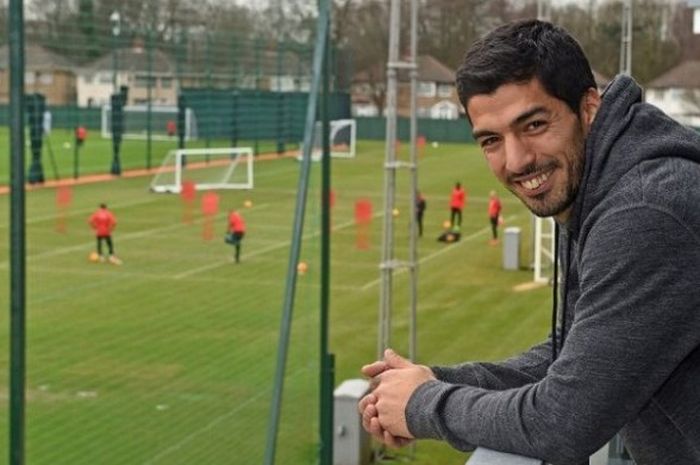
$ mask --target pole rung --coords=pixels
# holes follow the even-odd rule
[[[384,164],[385,168],[390,169],[407,168],[411,169],[415,169],[416,168],[416,164],[415,163],[400,161],[396,161],[392,162],[388,162]]]
[[[394,260],[391,260],[380,263],[379,268],[383,270],[388,269],[399,269],[406,268],[410,269],[416,266],[414,262],[406,261]]]
[[[388,62],[386,66],[390,69],[417,69],[417,64],[413,62],[405,62],[400,61],[396,62]]]

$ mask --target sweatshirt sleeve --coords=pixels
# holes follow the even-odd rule
[[[527,351],[519,355],[498,363],[474,362],[451,366],[435,366],[431,368],[437,379],[448,383],[474,386],[492,390],[503,390],[537,382],[543,378],[551,361],[551,337],[546,341],[533,347]]]
[[[579,463],[604,444],[645,406],[674,370],[700,343],[700,288],[697,284],[697,271],[700,267],[700,240],[694,231],[674,214],[646,205],[629,205],[598,219],[579,255],[581,295],[575,303],[575,317],[560,355],[540,381],[509,389],[497,390],[455,383],[449,375],[421,385],[410,398],[406,410],[407,427],[416,438],[443,439],[462,451],[480,446],[542,459],[558,464]]]

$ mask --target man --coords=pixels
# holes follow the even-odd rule
[[[108,209],[106,204],[102,203],[99,207],[90,217],[88,221],[89,224],[96,234],[97,248],[97,252],[100,261],[106,261],[103,252],[103,242],[107,245],[108,251],[108,258],[111,264],[121,265],[122,261],[114,255],[114,249],[112,237],[112,232],[116,227],[117,223],[115,215]]]
[[[228,217],[228,230],[226,238],[226,242],[234,246],[235,250],[234,258],[236,263],[240,263],[240,258],[241,242],[245,234],[246,226],[245,221],[238,211],[234,210],[231,210]]]
[[[425,198],[420,191],[417,191],[416,196],[415,205],[415,209],[416,219],[418,230],[418,236],[422,238],[423,232],[423,220],[424,214],[427,204]]]
[[[462,221],[462,211],[464,207],[466,198],[466,194],[464,190],[459,182],[457,182],[454,187],[451,193],[450,202],[450,220],[452,227],[461,227]]]
[[[471,363],[450,367],[428,367],[414,364],[387,350],[384,359],[362,367],[374,390],[359,403],[363,424],[375,437],[394,447],[416,438],[439,438],[464,451],[480,446],[542,459],[558,465],[587,463],[587,458],[619,431],[627,449],[638,465],[700,464],[700,396],[697,389],[700,364],[700,136],[673,121],[656,108],[642,102],[642,91],[631,78],[619,75],[599,97],[590,67],[578,44],[564,30],[540,21],[523,21],[501,26],[471,46],[457,74],[458,92],[489,166],[497,178],[537,216],[553,216],[558,225],[558,255],[561,265],[560,320],[547,341],[522,354],[499,363]]]
[[[499,222],[502,206],[499,198],[495,191],[491,190],[489,196],[488,209],[488,214],[492,232],[492,237],[490,241],[490,245],[494,245],[498,243],[498,228]]]

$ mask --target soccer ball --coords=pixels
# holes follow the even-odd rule
[[[437,141],[433,141],[431,145],[432,145],[433,148],[437,148],[439,147],[439,143]]]
[[[308,269],[308,267],[307,263],[302,261],[298,263],[297,270],[299,274],[305,274]]]
[[[94,262],[98,262],[100,257],[98,253],[93,251],[93,252],[90,253],[88,257],[89,261]]]
[[[64,142],[63,144],[63,148],[66,149],[70,149],[71,147],[71,146],[70,142]]]
[[[449,229],[451,226],[451,222],[449,220],[445,220],[443,223],[443,228],[445,229]]]
[[[244,202],[244,206],[247,208],[251,208],[253,204],[251,200],[245,200]]]
[[[394,208],[392,211],[392,215],[395,217],[399,216],[400,212],[398,208]]]

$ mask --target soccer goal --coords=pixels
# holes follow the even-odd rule
[[[151,110],[150,121],[151,139],[156,140],[169,140],[177,138],[178,106],[172,106],[152,105]],[[148,105],[131,105],[124,107],[124,128],[123,139],[148,139]],[[193,140],[197,138],[197,124],[195,115],[191,108],[185,108],[185,140]],[[112,113],[110,105],[104,105],[101,111],[101,134],[103,138],[112,138]]]
[[[330,121],[330,143],[331,157],[338,158],[354,158],[356,154],[356,121],[353,119],[342,119]],[[318,120],[315,126],[313,142],[311,153],[313,161],[320,161],[322,154],[322,123]],[[303,154],[303,142],[300,147],[297,159],[301,161]]]
[[[541,283],[549,282],[554,278],[553,273],[553,264],[556,259],[555,240],[555,223],[552,217],[546,218],[535,217],[534,222],[534,281]]]
[[[230,189],[253,189],[253,151],[251,147],[240,148],[180,149],[169,152],[152,180],[150,188],[153,192],[164,193],[178,193],[182,191],[182,187],[185,182],[192,182],[197,190]]]

